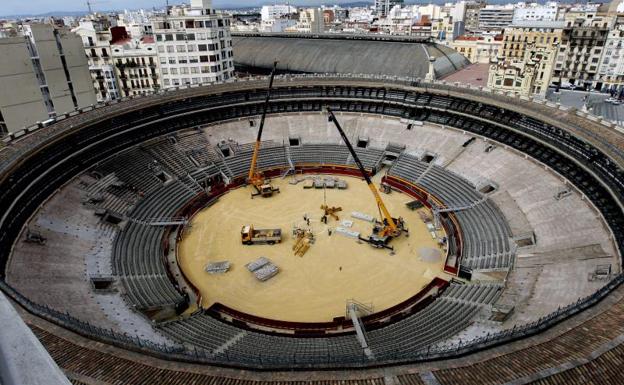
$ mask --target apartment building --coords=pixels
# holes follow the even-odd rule
[[[479,10],[479,18],[478,25],[480,30],[484,31],[497,30],[501,30],[512,24],[514,15],[514,6],[510,4],[502,6],[494,5],[489,5]]]
[[[477,0],[475,1],[466,1],[464,7],[464,19],[465,29],[468,31],[477,31],[479,28],[479,16],[481,9],[485,8],[486,4],[485,0]]]
[[[609,31],[606,41],[603,55],[601,60],[598,74],[604,90],[609,90],[614,92],[619,91],[624,87],[624,24],[618,24],[614,30]]]
[[[80,21],[79,26],[71,30],[82,38],[84,49],[88,62],[88,67],[92,78],[93,86],[96,92],[98,102],[102,102],[119,98],[120,94],[114,72],[113,62],[111,56],[111,49],[110,42],[113,38],[110,29],[112,26],[110,20],[106,17],[97,15],[93,15],[88,19]]]
[[[527,46],[532,45],[545,48],[553,48],[561,43],[564,28],[566,24],[564,21],[519,21],[504,29],[503,43],[499,52],[499,57],[509,59],[521,59],[525,57],[525,53]]]
[[[527,21],[531,22],[534,21],[554,21],[558,19],[559,13],[559,7],[557,2],[548,2],[544,4],[533,3],[523,4],[516,7],[513,18],[513,22],[515,23]]]
[[[152,21],[163,88],[193,84],[221,82],[234,77],[234,68],[230,28],[231,22],[230,17],[214,12],[211,0],[191,0],[191,7],[178,7],[169,9],[166,14],[154,17]]]
[[[598,74],[601,60],[610,31],[614,25],[615,19],[607,15],[596,12],[583,12],[568,12],[565,17],[565,23],[553,73],[553,82],[560,84],[569,84],[589,88],[602,88],[602,82]]]
[[[0,92],[0,136],[48,119],[95,103],[96,99],[93,89],[80,37],[71,33],[66,29],[60,29],[48,24],[27,24],[12,32],[10,37],[0,38],[0,89],[5,91]]]
[[[121,96],[132,96],[149,93],[157,91],[161,88],[158,63],[157,48],[153,37],[149,35],[144,36],[138,39],[126,35],[121,38],[112,42],[111,45],[116,77],[118,79]]]
[[[503,42],[503,35],[478,35],[468,36],[464,35],[460,36],[450,43],[451,47],[463,55],[473,63],[487,64],[498,57],[499,50]]]
[[[375,0],[374,3],[374,7],[376,14],[380,17],[386,17],[389,13],[392,8],[397,5],[403,5],[404,1],[405,0]]]

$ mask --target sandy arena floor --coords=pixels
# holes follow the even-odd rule
[[[345,314],[345,303],[350,298],[373,306],[376,313],[412,297],[436,276],[444,277],[443,271],[445,251],[440,249],[440,258],[435,262],[425,262],[418,256],[438,247],[416,211],[410,211],[404,204],[412,200],[409,196],[396,192],[381,195],[393,216],[403,216],[409,230],[409,237],[402,236],[392,241],[396,254],[391,256],[388,250],[376,249],[365,243],[358,244],[355,239],[335,233],[328,235],[328,227],[333,228],[342,225],[331,218],[327,226],[319,221],[322,215],[320,207],[324,200],[323,190],[303,189],[303,183],[290,185],[287,180],[274,179],[273,184],[280,187],[281,193],[269,198],[250,198],[251,187],[243,187],[228,193],[212,206],[200,211],[186,230],[178,251],[179,263],[183,272],[202,295],[202,306],[207,308],[217,301],[236,310],[262,317],[287,321],[310,322],[324,322]],[[340,177],[349,183],[348,190],[326,190],[327,203],[331,206],[341,206],[340,220],[353,220],[353,229],[368,237],[373,226],[368,222],[351,218],[352,210],[375,215],[377,210],[373,197],[363,180],[347,177]],[[244,224],[252,224],[257,228],[281,228],[283,235],[282,244],[242,246],[240,232]],[[310,226],[316,237],[315,242],[303,257],[295,256],[292,250],[294,239],[291,234],[293,226],[305,226],[303,217],[306,213],[311,217]],[[266,257],[279,266],[281,272],[266,282],[259,281],[245,268],[245,264],[261,256]],[[204,271],[207,262],[230,260],[232,267],[226,274],[210,274]],[[379,177],[374,182],[379,186]]]

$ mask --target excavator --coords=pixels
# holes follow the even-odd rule
[[[265,178],[263,174],[257,168],[258,157],[261,144],[261,140],[266,116],[267,112],[277,65],[278,61],[275,61],[273,67],[269,80],[269,85],[264,104],[260,122],[249,171],[247,182],[253,186],[255,190],[255,192],[251,194],[252,200],[254,196],[271,197],[275,192],[280,193],[279,189],[271,185],[269,180]]]
[[[393,250],[389,243],[392,239],[398,237],[403,233],[409,234],[405,223],[401,217],[397,218],[393,218],[383,202],[380,195],[365,169],[363,165],[346,135],[331,109],[326,106],[326,110],[329,116],[329,121],[333,122],[346,145],[369,188],[373,194],[377,204],[381,220],[376,220],[371,235],[367,238],[359,236],[359,239],[370,244],[372,246],[378,248],[383,248]]]

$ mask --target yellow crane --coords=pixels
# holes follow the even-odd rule
[[[329,116],[329,120],[333,122],[342,138],[349,150],[353,158],[368,186],[373,194],[382,220],[375,222],[372,233],[368,238],[358,237],[362,240],[378,248],[386,248],[392,250],[393,248],[388,245],[391,239],[398,237],[404,232],[407,233],[408,231],[402,218],[393,218],[386,207],[377,189],[370,178],[359,158],[331,109],[326,107]]]
[[[279,188],[276,188],[271,185],[269,180],[265,179],[264,175],[257,169],[257,164],[263,130],[274,80],[277,65],[278,61],[275,61],[273,67],[269,80],[269,85],[264,103],[256,141],[255,144],[248,176],[247,182],[255,188],[256,192],[252,194],[252,198],[259,195],[263,197],[271,197],[275,191],[279,193]]]

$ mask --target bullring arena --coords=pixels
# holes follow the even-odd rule
[[[269,198],[253,197],[246,181],[266,86],[266,78],[160,93],[98,107],[13,137],[1,149],[1,227],[2,290],[68,378],[76,384],[151,383],[384,384],[619,383],[624,345],[621,250],[624,243],[622,134],[614,127],[578,112],[505,95],[436,82],[358,77],[283,76],[276,79],[262,138],[258,167],[280,191]],[[378,217],[376,204],[343,140],[322,108],[331,106],[389,211],[405,220],[409,232],[392,241],[393,250],[375,248],[343,232],[371,233],[371,225],[353,212]],[[241,227],[282,230],[283,237],[278,244],[242,245]],[[269,259],[280,271],[262,282],[245,266],[261,257]],[[309,229],[315,240],[302,256],[294,254],[294,228]],[[322,204],[343,208],[323,224]],[[227,261],[227,270],[210,274],[207,265]],[[346,189],[326,184],[317,188],[314,182],[345,181]]]

